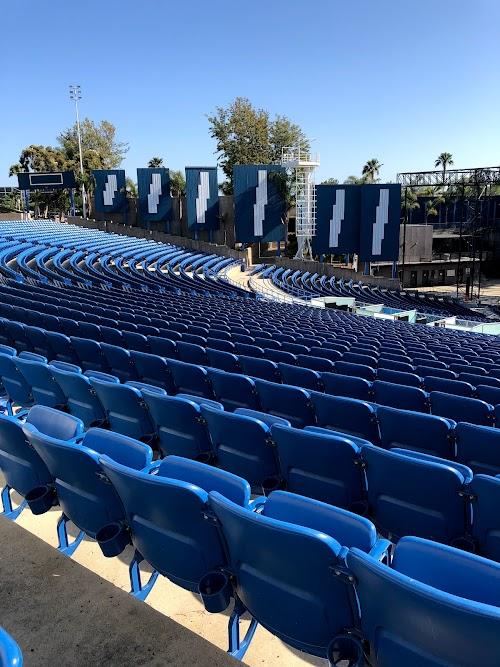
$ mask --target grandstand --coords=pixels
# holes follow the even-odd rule
[[[265,265],[249,268],[245,281],[230,279],[241,261],[154,241],[47,221],[0,221],[0,370],[4,411],[0,416],[0,468],[4,476],[3,519],[37,526],[56,510],[58,552],[74,559],[89,540],[96,542],[95,561],[128,558],[131,598],[148,601],[164,578],[178,588],[200,596],[207,611],[227,626],[225,649],[242,661],[263,638],[256,629],[261,626],[292,649],[336,664],[364,666],[498,666],[500,639],[500,337],[482,332],[366,317],[339,309],[312,306],[321,297],[354,298],[360,305],[381,304],[395,311],[416,310],[426,324],[449,317],[483,327],[487,318],[458,303]],[[0,631],[0,666],[20,664],[17,643]],[[22,648],[23,638],[14,618],[7,629]],[[274,289],[256,289],[268,280]]]

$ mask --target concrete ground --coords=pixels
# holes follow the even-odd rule
[[[206,612],[199,597],[175,585],[164,578],[160,576],[145,603],[222,649],[227,650],[227,616],[220,614],[213,615]],[[325,661],[294,651],[259,626],[244,660],[245,664],[255,667],[266,665],[277,667],[296,667],[307,665],[325,665]],[[96,542],[90,539],[84,539],[73,555],[74,560],[123,590],[129,591],[128,566],[132,551],[130,547],[120,557],[108,559],[103,556]],[[15,522],[55,548],[57,544],[56,525],[61,512],[56,508],[41,516],[34,516],[27,507]],[[4,485],[0,473],[0,485]]]
[[[500,304],[500,280],[496,279],[497,280],[483,280],[481,283],[480,294],[481,302],[485,301],[495,304]],[[456,284],[454,285],[438,285],[426,287],[420,287],[416,288],[420,292],[426,292],[444,294],[451,296],[456,296]],[[465,298],[465,286],[461,285],[459,287],[459,298]],[[474,295],[477,296],[477,285],[474,285]]]

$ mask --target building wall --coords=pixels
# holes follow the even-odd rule
[[[406,232],[403,224],[400,228],[400,241],[399,262],[411,262],[432,261],[433,228],[432,225],[406,225]]]

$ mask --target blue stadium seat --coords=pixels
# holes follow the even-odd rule
[[[154,426],[159,448],[163,456],[174,454],[188,458],[204,460],[209,459],[212,452],[209,436],[202,417],[200,404],[184,397],[163,395],[143,389],[142,396],[148,408]],[[218,409],[223,409],[221,404]]]
[[[426,376],[424,379],[424,387],[427,392],[436,391],[472,398],[474,394],[474,387],[470,384],[466,382],[431,376]]]
[[[99,455],[105,455],[130,469],[149,470],[152,462],[152,450],[145,444],[119,434],[97,428],[87,431],[81,443],[68,442],[44,435],[35,429],[24,430],[31,444],[45,463],[55,482],[55,490],[58,502],[63,512],[58,524],[59,549],[67,555],[71,555],[85,535],[98,539],[100,530],[111,523],[119,524],[124,544],[129,543],[130,539],[123,527],[124,511],[120,498],[99,465]],[[68,521],[74,523],[81,531],[71,544],[68,539],[67,528]]]
[[[90,383],[103,407],[106,417],[106,422],[111,430],[126,436],[149,443],[155,443],[155,429],[150,415],[140,391],[136,388],[129,385],[105,381],[91,376]],[[156,388],[157,392],[162,393],[161,388]]]
[[[55,331],[47,331],[46,334],[54,356],[50,359],[55,359],[66,362],[76,364],[80,364],[80,361],[72,344],[70,338],[63,334]]]
[[[26,326],[25,329],[27,337],[30,343],[31,349],[36,353],[44,355],[49,359],[52,359],[54,354],[48,338],[47,333],[44,329],[34,326]]]
[[[386,382],[379,380],[375,380],[372,385],[373,397],[374,402],[378,404],[393,407],[397,407],[404,410],[412,410],[418,412],[429,412],[429,407],[427,394],[421,389],[414,387]]]
[[[264,346],[264,354],[265,358],[279,364],[280,363],[295,365],[297,361],[296,356],[289,352],[278,349],[271,349]]]
[[[135,367],[138,379],[145,383],[157,386],[163,389],[169,394],[175,393],[176,389],[167,363],[165,358],[152,354],[133,350],[130,353],[132,361]]]
[[[460,550],[414,537],[407,537],[402,539],[396,547],[390,568],[354,548],[347,555],[347,566],[354,576],[361,612],[361,633],[370,645],[370,661],[377,665],[399,665],[407,667],[439,667],[446,665],[480,665],[484,667],[496,667],[498,660],[497,646],[500,629],[500,565]]]
[[[207,353],[208,349],[219,350],[221,351],[234,353],[235,349],[235,346],[230,340],[222,339],[215,337],[207,337]]]
[[[488,385],[482,385],[480,384],[476,386],[476,397],[481,400],[492,405],[496,405],[500,404],[500,386],[496,387]]]
[[[237,356],[231,352],[216,349],[206,348],[206,352],[208,359],[208,365],[214,368],[233,373],[238,373],[241,369]]]
[[[371,382],[363,378],[339,374],[341,373],[322,373],[321,378],[324,388],[325,393],[337,396],[342,396],[364,400],[370,400],[371,390]]]
[[[422,377],[429,376],[445,378],[452,380],[457,378],[457,374],[452,371],[452,370],[437,368],[430,367],[426,365],[417,365],[415,368],[415,373]]]
[[[239,363],[245,374],[249,376],[266,380],[273,382],[281,382],[281,375],[277,364],[270,360],[251,357],[240,354],[238,357]]]
[[[23,656],[21,650],[15,641],[4,629],[0,627],[0,665],[3,667],[22,667],[23,663]]]
[[[354,511],[363,510],[366,506],[366,493],[363,470],[360,464],[359,449],[347,436],[343,437],[336,436],[325,430],[321,433],[308,430],[302,430],[284,426],[276,425],[271,428],[271,436],[277,447],[280,466],[280,476],[279,483],[283,483],[286,490]]]
[[[317,371],[287,363],[278,362],[278,368],[283,380],[287,384],[318,391],[323,391],[323,386],[320,375]]]
[[[470,486],[470,491],[474,494],[473,511],[472,536],[475,542],[475,551],[481,556],[495,561],[500,562],[500,516],[498,510],[500,503],[500,476],[493,477],[488,474],[479,474],[474,476]]]
[[[18,352],[31,350],[31,344],[27,334],[25,325],[19,322],[11,321],[7,321],[5,324],[6,331],[13,345]]]
[[[78,360],[78,364],[85,370],[94,370],[106,372],[109,372],[109,368],[105,360],[99,343],[95,341],[78,337],[71,336],[70,339],[76,353]]]
[[[278,465],[274,450],[270,445],[271,438],[268,426],[261,421],[250,417],[213,409],[203,405],[201,410],[209,432],[213,450],[218,466],[242,477],[248,481],[252,487],[261,490],[266,479],[270,477],[276,477],[279,471]]]
[[[377,379],[387,382],[418,388],[422,388],[422,378],[416,374],[383,368],[379,368],[377,372]]]
[[[342,354],[340,351],[329,348],[321,347],[311,347],[311,355],[317,358],[324,358],[334,362],[342,359]]]
[[[207,371],[212,384],[215,399],[224,405],[225,410],[232,411],[238,408],[246,408],[256,410],[260,409],[259,397],[254,380],[246,376],[227,372],[209,367]]]
[[[208,493],[216,490],[246,509],[250,500],[250,489],[247,482],[227,472],[193,461],[170,455],[160,463],[154,476],[117,463],[106,456],[102,456],[99,463],[119,495],[124,506],[127,524],[135,551],[135,556],[130,568],[132,592],[140,599],[146,598],[159,573],[185,589],[196,593],[202,579],[210,572],[217,572],[227,565],[222,538],[214,523],[206,519],[208,513]],[[141,580],[139,565],[143,559],[155,569],[149,581],[144,587]]]
[[[205,365],[208,363],[208,358],[204,347],[199,345],[183,341],[176,342],[177,348],[178,358],[182,361],[187,363]]]
[[[51,366],[53,376],[63,392],[67,407],[72,415],[82,420],[86,428],[93,426],[98,426],[103,425],[106,420],[106,416],[104,409],[93,388],[88,377],[78,372],[67,371],[62,369]],[[108,382],[119,382],[118,378],[111,376],[105,376]]]
[[[460,373],[458,379],[464,382],[470,383],[472,385],[476,387],[480,385],[485,385],[490,386],[496,388],[500,388],[500,380],[494,377],[477,375],[468,373]]]
[[[237,623],[241,614],[247,610],[257,622],[293,648],[323,658],[329,657],[332,640],[348,628],[356,627],[358,620],[351,585],[347,577],[331,575],[344,570],[344,555],[353,545],[372,553],[378,546],[375,528],[368,520],[341,509],[298,495],[277,491],[269,496],[260,514],[245,510],[216,492],[209,493],[209,503],[221,527],[228,550],[230,569],[234,578],[233,587],[238,603],[233,614]],[[243,649],[236,657],[243,658]]]
[[[377,410],[377,415],[380,431],[380,445],[386,449],[397,448],[409,449],[414,451],[418,451],[446,459],[454,459],[454,432],[455,422],[438,416],[380,406]]]
[[[362,450],[362,457],[366,465],[368,491],[369,515],[383,535],[394,541],[405,535],[414,535],[454,545],[462,543],[469,528],[471,509],[463,495],[466,488],[473,476],[472,471],[463,466],[439,458],[405,450],[396,450],[388,451],[378,447],[365,445]]]
[[[270,428],[276,424],[284,426],[290,426],[290,422],[286,419],[278,416],[257,410],[250,409],[246,408],[237,408],[234,410],[234,414],[241,415],[254,418],[262,422]]]
[[[311,391],[311,397],[316,414],[317,424],[322,427],[363,438],[374,443],[378,443],[379,435],[375,409],[369,403],[355,399],[345,397],[326,395]]]
[[[157,355],[167,358],[177,358],[177,347],[175,341],[167,338],[150,336],[148,340],[151,353]]]
[[[122,383],[130,380],[135,380],[139,379],[130,352],[122,347],[120,347],[106,343],[101,343],[100,347],[106,361],[106,364],[112,374],[119,378]]]
[[[480,426],[468,423],[459,423],[456,427],[454,434],[456,441],[456,460],[461,463],[465,464],[473,470],[474,474],[500,475],[500,429],[486,426]]]
[[[346,362],[358,364],[370,367],[375,369],[378,363],[378,359],[374,356],[357,353],[350,351],[345,353],[342,358]]]
[[[289,385],[277,384],[256,378],[255,383],[259,396],[259,402],[263,411],[287,420],[296,428],[301,428],[315,423],[315,414],[313,405],[308,392],[301,388]]]
[[[102,342],[117,346],[124,347],[125,344],[122,332],[114,327],[110,327],[101,325],[100,327],[101,331],[101,336]]]
[[[15,405],[25,408],[29,407],[35,403],[30,385],[19,370],[15,362],[16,357],[14,357],[9,354],[0,354],[0,380],[8,398],[7,406],[9,414],[12,414]]]
[[[52,478],[45,464],[36,452],[28,445],[23,430],[23,425],[17,418],[0,414],[0,468],[5,479],[5,485],[1,493],[3,508],[3,516],[12,519],[16,518],[27,504],[24,500],[18,507],[14,508],[10,496],[10,490],[13,489],[24,498],[29,492],[38,487],[51,483]],[[69,416],[59,412],[54,416],[51,410],[48,414],[43,406],[34,406],[28,414],[25,423],[25,427],[33,426],[39,431],[51,436],[63,439],[71,439],[80,435],[83,430],[79,423]]]
[[[431,410],[432,414],[438,415],[452,419],[457,422],[462,421],[480,425],[493,425],[494,419],[494,414],[493,407],[481,400],[448,394],[441,392],[430,392],[430,398]]]
[[[459,364],[455,363],[450,364],[450,370],[451,370],[458,374],[463,373],[469,373],[477,375],[487,375],[486,371],[482,367],[473,365],[467,365],[463,362]]]
[[[380,358],[378,364],[378,369],[384,369],[402,372],[410,374],[416,374],[415,367],[410,363],[397,361],[392,359]]]
[[[317,371],[318,372],[333,372],[335,367],[334,362],[326,358],[318,357],[306,354],[297,354],[297,365],[301,367]]]
[[[363,378],[371,382],[376,379],[376,372],[374,368],[365,365],[348,362],[342,360],[335,363],[335,370],[340,374]]]
[[[30,388],[31,393],[36,403],[44,406],[64,409],[66,405],[66,398],[64,393],[54,378],[52,367],[46,364],[19,357],[15,357],[15,363],[18,369],[24,377]]]
[[[184,393],[196,396],[202,396],[210,399],[214,399],[213,389],[206,369],[200,366],[183,362],[178,360],[168,359],[167,362],[177,393]]]

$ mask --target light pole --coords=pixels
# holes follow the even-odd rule
[[[77,131],[79,150],[80,169],[82,180],[81,189],[82,197],[83,217],[85,220],[87,216],[86,203],[86,195],[84,181],[84,175],[82,151],[81,134],[79,116],[78,102],[82,97],[80,85],[70,85],[69,87],[70,99],[75,101]]]

